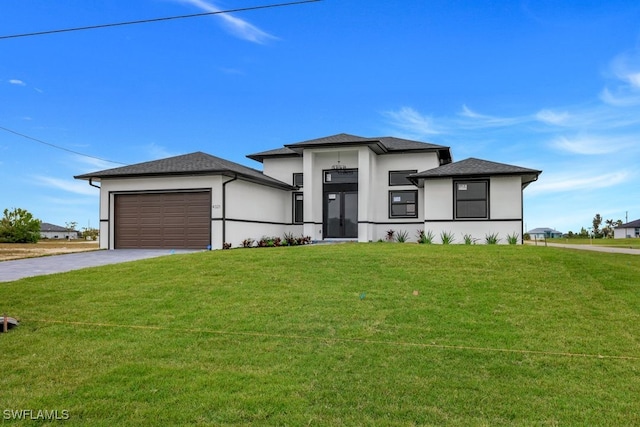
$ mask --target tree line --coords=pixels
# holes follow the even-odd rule
[[[608,219],[604,220],[602,216],[597,212],[592,221],[592,226],[587,230],[583,226],[578,234],[571,231],[567,232],[567,237],[572,238],[587,238],[591,237],[596,238],[614,238],[614,228],[623,224],[623,220],[619,219],[618,220]]]
[[[0,220],[0,243],[37,243],[41,238],[41,227],[42,221],[34,217],[31,213],[24,209],[17,208],[10,209],[4,209],[3,216]],[[98,234],[98,230],[93,228],[85,227],[82,233],[83,237],[93,240],[97,240]],[[71,232],[75,230],[77,222],[73,221],[65,223],[66,229]]]

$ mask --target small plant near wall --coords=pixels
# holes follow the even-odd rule
[[[455,238],[453,233],[451,232],[444,232],[444,231],[440,233],[440,239],[441,237],[442,244],[450,244],[454,242]]]
[[[493,233],[485,236],[485,240],[486,244],[497,244],[499,241],[498,233]]]
[[[248,248],[253,247],[255,240],[251,238],[247,238],[242,241],[242,247],[244,248]]]
[[[426,232],[423,230],[418,230],[418,243],[421,244],[432,244],[435,236],[433,232],[430,230]]]
[[[466,234],[463,236],[464,244],[467,245],[471,245],[476,243],[477,239],[473,238],[470,234]]]
[[[519,234],[517,233],[512,234],[514,235],[507,235],[507,241],[509,245],[515,245],[517,244],[519,239]]]
[[[395,235],[395,230],[391,229],[386,231],[386,240],[389,241],[394,241]]]
[[[403,230],[397,232],[395,239],[398,243],[405,243],[408,239],[409,235],[407,231]]]
[[[223,250],[226,250],[231,248],[232,244],[230,243],[225,242],[224,244],[223,242]]]

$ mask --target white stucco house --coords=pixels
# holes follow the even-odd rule
[[[392,137],[369,138],[345,134],[330,136],[296,143],[246,156],[262,164],[262,171],[200,152],[75,176],[100,189],[100,246],[106,249],[129,248],[221,248],[226,241],[236,248],[246,238],[258,239],[263,236],[281,236],[285,233],[308,236],[315,240],[345,239],[366,242],[384,239],[387,230],[407,231],[414,240],[419,230],[431,231],[438,241],[441,232],[451,233],[460,244],[465,233],[482,242],[487,234],[498,234],[504,244],[508,235],[523,236],[523,189],[537,179],[541,171],[472,158],[453,163],[449,147]]]
[[[78,230],[71,230],[67,228],[49,223],[43,222],[42,221],[40,229],[40,237],[44,239],[66,239],[66,240],[78,238]]]
[[[536,228],[531,230],[527,232],[532,240],[544,240],[548,238],[560,238],[564,235],[562,232],[551,228],[545,227]]]
[[[640,219],[633,221],[614,227],[614,238],[640,238]]]

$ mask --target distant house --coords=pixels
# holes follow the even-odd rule
[[[59,226],[52,224],[43,222],[41,225],[40,234],[41,238],[46,239],[66,239],[66,240],[78,238],[78,231],[74,230],[70,230],[64,227]]]
[[[631,237],[640,238],[640,219],[624,224],[618,226],[614,228],[614,238],[633,238]]]
[[[562,232],[549,228],[544,227],[540,228],[536,228],[527,232],[532,240],[543,240],[549,238],[561,238],[563,234]]]
[[[345,133],[291,144],[247,156],[263,165],[261,171],[204,153],[199,152],[75,176],[100,189],[100,247],[106,249],[135,248],[222,248],[225,242],[239,247],[246,238],[258,239],[262,236],[281,236],[285,233],[308,236],[315,240],[352,240],[363,242],[383,240],[388,230],[405,231],[412,239],[419,230],[433,233],[436,238],[445,232],[453,234],[460,244],[466,235],[479,239],[497,233],[504,244],[508,235],[523,237],[523,191],[542,171],[472,158],[453,162],[449,147],[392,137],[368,138]]]

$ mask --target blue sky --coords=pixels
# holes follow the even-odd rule
[[[552,227],[564,232],[590,226],[594,215],[631,221],[640,218],[640,5],[637,1],[576,1],[327,0],[307,4],[188,19],[0,40],[0,126],[90,157],[77,155],[0,130],[0,208],[24,207],[41,220],[62,225],[73,220],[81,227],[98,225],[98,190],[72,176],[119,165],[99,159],[131,164],[200,150],[259,169],[261,165],[244,156],[287,144],[343,132],[364,136],[397,136],[450,146],[455,160],[473,157],[544,170],[539,180],[525,189],[525,227]],[[97,3],[80,0],[3,0],[0,4],[0,36],[91,25],[197,13],[270,4],[264,0],[105,0]]]

